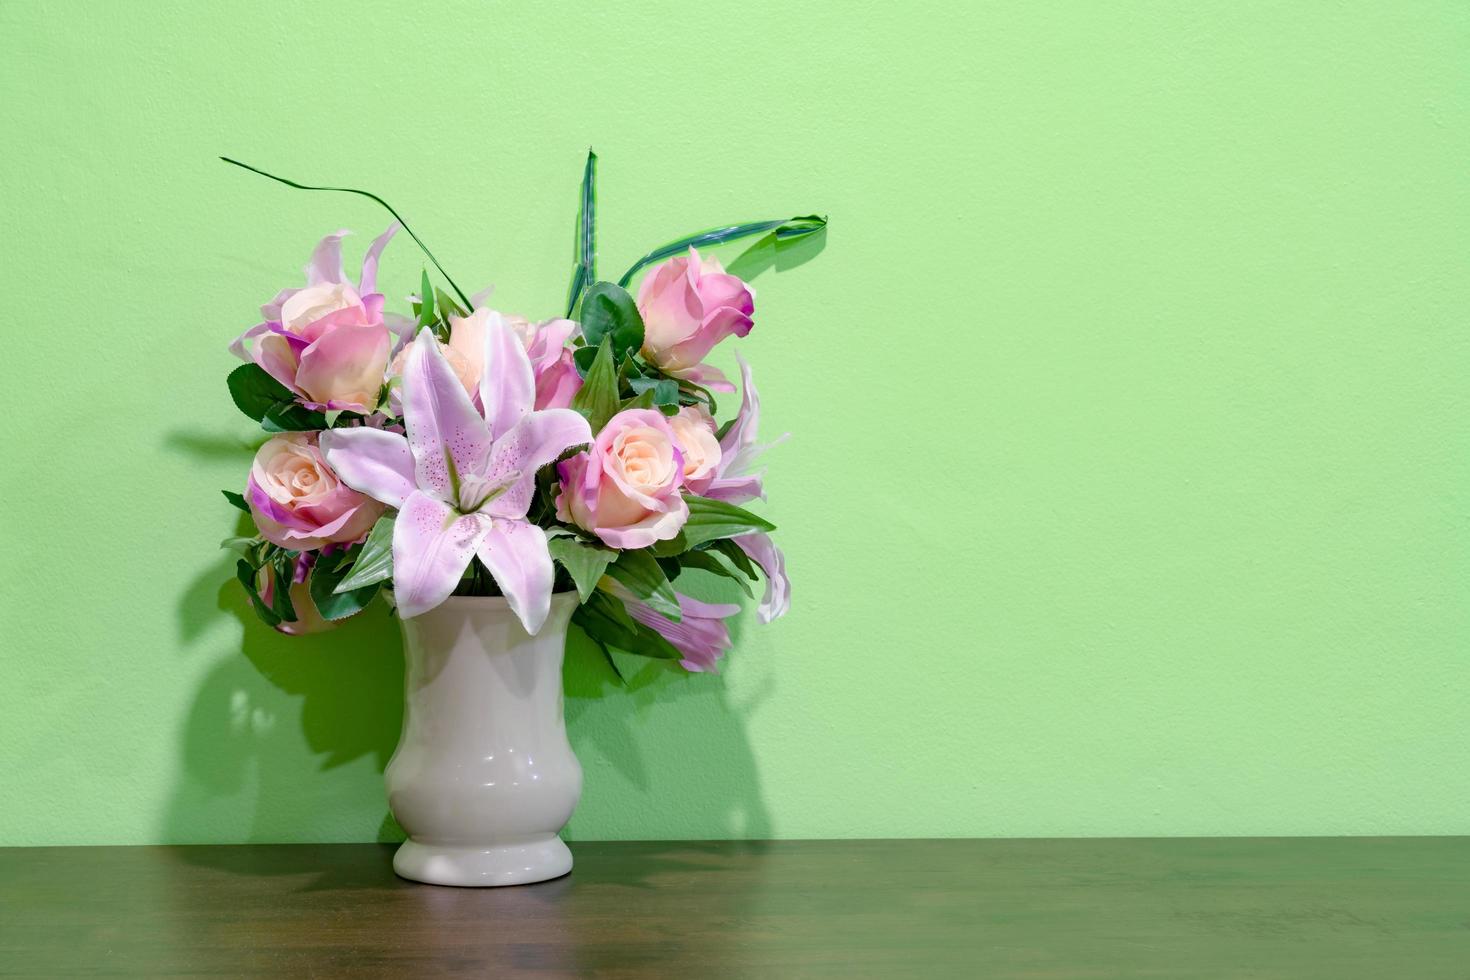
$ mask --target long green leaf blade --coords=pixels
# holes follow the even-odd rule
[[[753,222],[711,229],[675,240],[648,253],[636,262],[619,280],[619,285],[626,287],[640,270],[651,264],[684,252],[691,246],[698,248],[712,246],[762,233],[771,232],[781,239],[796,238],[816,233],[827,226],[826,216],[808,215],[793,218]]]
[[[582,179],[576,252],[576,261],[567,303],[567,317],[571,317],[583,290],[595,281],[595,194],[596,156],[590,147]]]
[[[307,185],[277,176],[240,161],[221,156],[222,161],[276,181],[292,188],[311,191],[326,191],[352,194],[368,198],[381,206],[393,216],[429,259],[459,297],[466,308],[471,308],[472,304],[469,299],[447,273],[434,255],[395,209],[384,200],[371,192],[351,188]]]

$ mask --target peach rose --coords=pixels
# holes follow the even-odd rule
[[[715,477],[722,457],[721,447],[715,435],[716,427],[714,420],[703,406],[686,406],[667,420],[683,459],[683,483],[693,492],[702,494]]]
[[[266,442],[256,454],[244,494],[260,533],[269,541],[291,551],[315,551],[330,543],[347,544],[363,538],[384,511],[384,505],[342,484],[318,448],[316,433],[295,432],[279,434]]]
[[[679,491],[683,481],[684,462],[673,429],[658,410],[627,409],[614,416],[596,437],[589,452],[583,452],[560,464],[561,492],[557,498],[558,517],[595,534],[614,548],[641,548],[676,536],[688,517],[688,508]]]

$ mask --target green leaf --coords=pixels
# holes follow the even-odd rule
[[[220,542],[220,549],[235,551],[243,556],[248,554],[260,541],[255,537],[228,537]]]
[[[259,422],[273,409],[283,402],[289,404],[294,403],[294,394],[257,364],[249,363],[237,367],[228,375],[227,382],[232,399],[241,412],[254,421]]]
[[[650,407],[657,406],[677,405],[679,390],[677,380],[666,378],[639,378],[629,378],[629,383],[635,393],[642,395],[652,391]]]
[[[617,551],[575,537],[559,537],[549,540],[548,545],[552,557],[563,565],[571,576],[582,602],[586,602],[611,563],[619,557]]]
[[[468,298],[447,273],[432,253],[397,211],[381,198],[370,192],[349,188],[307,185],[279,177],[242,162],[226,157],[219,157],[222,161],[249,171],[296,189],[348,193],[368,198],[381,206],[393,216],[450,285],[466,307],[472,306]]]
[[[769,268],[786,269],[797,267],[819,254],[825,246],[826,223],[824,218],[809,216],[805,218],[796,219],[761,237],[727,265],[727,272],[748,283]],[[807,231],[810,222],[822,222],[818,227]]]
[[[645,550],[628,550],[623,552],[607,571],[610,576],[629,589],[633,594],[647,603],[651,608],[675,622],[680,620],[681,614],[676,595],[665,574],[652,554]]]
[[[270,563],[274,581],[271,611],[284,623],[295,622],[298,618],[290,594],[290,590],[294,580],[295,562],[296,557],[295,553],[280,550],[275,554]]]
[[[421,271],[420,298],[417,325],[420,329],[435,324],[437,318],[434,299],[435,292],[426,269]]]
[[[602,644],[632,654],[663,660],[682,660],[684,655],[657,632],[634,621],[629,617],[620,601],[599,589],[582,605],[574,611],[572,620],[592,638]]]
[[[339,593],[345,593],[389,579],[393,575],[392,552],[392,541],[396,515],[388,515],[378,519],[362,546],[361,551],[349,574],[342,576],[334,589]]]
[[[248,514],[251,513],[249,505],[245,500],[242,494],[228,490],[221,490],[222,494],[231,505]]]
[[[727,538],[710,541],[707,546],[710,550],[717,551],[728,560],[748,578],[752,581],[757,581],[758,577],[755,566],[740,546],[733,540]]]
[[[345,578],[344,571],[337,568],[338,563],[319,557],[312,570],[309,580],[309,593],[321,616],[328,621],[337,621],[348,617],[362,610],[374,598],[381,586],[381,581],[375,581],[356,589],[342,590],[341,585]]]
[[[579,374],[584,380],[597,353],[596,347],[581,346],[573,349],[573,360]]]
[[[578,300],[586,286],[595,280],[595,186],[596,154],[589,148],[582,179],[575,252],[576,260],[567,303],[567,317],[571,317],[577,306]]]
[[[644,324],[633,297],[621,286],[601,280],[592,284],[586,291],[582,301],[580,321],[583,335],[588,345],[597,347],[604,337],[611,337],[615,361],[622,361],[631,353],[635,353],[642,347],[644,338]]]
[[[327,428],[327,421],[323,412],[309,410],[293,402],[280,402],[267,411],[260,421],[263,429],[269,432],[316,431]]]
[[[610,418],[619,411],[620,403],[610,337],[604,336],[582,386],[574,397],[571,407],[585,416],[594,435],[600,431]]]
[[[439,318],[447,322],[451,315],[462,317],[467,316],[469,311],[460,305],[451,297],[436,287],[435,289],[436,303],[439,313]]]
[[[689,550],[690,546],[687,539],[681,530],[674,538],[656,542],[650,549],[655,557],[677,556]]]
[[[282,621],[264,602],[259,594],[256,583],[257,573],[246,560],[242,559],[237,562],[236,568],[237,578],[243,586],[258,617],[268,625],[273,628]]]
[[[684,567],[700,569],[732,580],[743,590],[748,597],[755,598],[749,582],[737,571],[718,559],[712,552],[695,550],[681,555],[676,559],[667,559],[679,561]]]
[[[685,495],[689,510],[689,517],[681,531],[689,546],[693,547],[708,541],[736,536],[757,531],[770,531],[775,529],[774,525],[752,513],[732,504],[694,495]]]
[[[809,215],[787,219],[752,222],[715,228],[678,239],[653,250],[637,261],[619,280],[619,284],[626,287],[641,269],[655,262],[686,252],[691,246],[697,248],[712,246],[753,235],[771,232],[779,239],[791,239],[813,234],[825,228],[828,220],[823,216]]]
[[[622,404],[622,409],[651,409],[656,407],[653,389],[650,387],[645,389],[642,393],[634,396],[626,401]]]

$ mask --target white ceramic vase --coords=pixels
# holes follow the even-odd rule
[[[451,597],[428,613],[401,621],[406,665],[405,711],[401,739],[385,773],[389,807],[409,837],[394,855],[394,870],[405,878],[441,885],[494,886],[536,882],[564,875],[572,869],[572,854],[558,836],[580,797],[582,771],[567,739],[563,715],[562,664],[568,623],[577,603],[576,593],[553,594],[549,618],[536,636],[529,636],[502,597]]]

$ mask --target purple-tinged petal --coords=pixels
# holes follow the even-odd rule
[[[234,355],[244,361],[252,361],[252,356],[246,348],[246,341],[253,340],[268,332],[273,325],[269,322],[262,322],[248,329],[232,341],[228,349]]]
[[[324,283],[340,283],[345,281],[341,255],[341,238],[351,233],[346,230],[341,230],[323,238],[314,251],[304,271],[309,286]]]
[[[386,245],[401,227],[395,220],[386,230],[371,243],[364,256],[360,276],[359,293],[365,296],[377,292],[376,281],[380,257]]]
[[[486,509],[496,517],[519,518],[526,514],[535,492],[535,475],[540,468],[553,461],[570,447],[591,442],[592,436],[587,420],[580,414],[569,409],[553,409],[529,414],[494,444],[484,476],[493,484],[515,477],[516,481],[509,489],[490,503]]]
[[[483,471],[492,443],[484,420],[475,409],[465,389],[445,359],[431,331],[425,330],[418,335],[411,348],[403,374],[402,401],[408,440],[415,462],[416,486],[443,501],[454,501],[459,474],[477,474]],[[451,475],[449,459],[457,472]]]
[[[713,672],[722,654],[731,647],[728,629],[723,620],[739,613],[740,607],[734,604],[710,604],[676,593],[681,615],[680,622],[673,622],[624,590],[620,590],[619,595],[631,617],[636,621],[656,631],[685,655],[681,663],[687,670],[698,672]]]
[[[402,347],[412,341],[417,329],[417,322],[412,318],[398,313],[384,313],[382,319],[394,337],[393,354],[397,354]]]
[[[665,373],[671,376],[694,383],[715,392],[732,393],[736,390],[734,385],[720,369],[707,363],[699,363],[687,368],[677,369],[667,369]]]
[[[281,311],[285,304],[292,296],[301,291],[301,287],[289,287],[279,291],[271,301],[260,308],[262,316],[266,321],[279,322],[281,318]]]
[[[408,618],[419,615],[436,607],[453,592],[489,529],[490,519],[478,514],[459,515],[447,504],[421,491],[415,491],[405,502],[394,525],[393,552],[393,578],[394,598],[401,616]]]
[[[738,505],[757,499],[766,499],[763,487],[763,473],[727,478],[717,478],[709,483],[701,495],[708,498]]]
[[[766,589],[762,600],[757,609],[758,623],[766,624],[784,615],[790,608],[790,581],[785,570],[784,556],[766,533],[758,532],[731,539],[754,561],[762,567],[766,577]]]
[[[403,508],[406,499],[416,490],[413,459],[406,437],[375,428],[357,427],[324,431],[319,438],[319,445],[328,463],[346,485],[394,508]]]
[[[253,360],[274,379],[293,391],[297,391],[295,378],[299,363],[299,348],[290,337],[274,331],[268,331],[256,341],[252,353]]]
[[[749,365],[737,351],[736,356],[741,376],[742,398],[737,418],[721,441],[721,450],[725,458],[732,459],[743,450],[753,447],[758,436],[760,410],[758,393],[754,385]]]
[[[263,517],[286,529],[301,530],[310,527],[305,521],[298,517],[289,509],[275,502],[259,485],[252,474],[247,480],[245,499],[254,511],[253,515],[258,521]]]
[[[487,426],[493,438],[500,438],[532,411],[535,399],[535,384],[533,370],[524,346],[499,313],[490,312],[485,332],[483,368],[480,380],[480,394]]]
[[[543,625],[549,612],[554,576],[554,570],[544,529],[522,521],[495,519],[477,550],[477,555],[492,575],[511,608],[529,634],[535,635]]]

